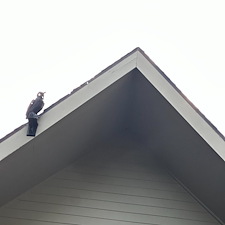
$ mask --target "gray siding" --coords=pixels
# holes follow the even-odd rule
[[[99,150],[94,150],[76,160],[74,163],[27,192],[21,195],[11,202],[0,209],[0,224],[9,225],[55,225],[59,224],[99,225],[121,225],[136,224],[140,225],[144,224],[173,225],[215,225],[219,223],[171,176],[147,152],[134,145],[126,146],[121,144],[120,147],[102,148]]]

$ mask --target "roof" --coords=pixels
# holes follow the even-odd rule
[[[122,61],[122,60],[130,55],[136,51],[142,51],[144,53],[139,47],[138,47],[134,49],[134,50],[122,57],[118,60],[103,70],[95,76],[89,80],[85,82],[71,91],[71,93],[66,95],[50,106],[44,110],[44,111],[41,115],[41,116],[48,111],[63,101],[67,98],[69,97],[94,80],[109,70],[114,66]],[[23,128],[27,125],[27,123],[20,126],[8,134],[1,138],[0,139],[0,143],[7,139],[17,132]],[[147,58],[147,55],[146,56]]]
[[[159,157],[174,175],[211,210],[222,220],[225,220],[222,210],[225,200],[220,196],[224,195],[225,185],[224,177],[225,165],[225,138],[185,96],[176,86],[155,64],[140,48],[136,48],[116,62],[57,102],[44,111],[40,120],[36,138],[26,137],[26,123],[1,140],[0,147],[0,176],[4,183],[0,188],[0,193],[5,196],[0,196],[0,204],[3,204],[73,161],[89,148],[120,135],[125,135],[134,138]],[[23,175],[23,182],[15,184],[16,177]],[[9,186],[16,187],[9,190]]]
[[[202,119],[206,121],[211,128],[225,141],[225,137],[206,117],[182,92],[166,75],[151,59],[147,56],[141,48],[137,47],[129,53],[124,56],[103,70],[95,76],[89,80],[85,82],[78,87],[73,90],[70,94],[68,94],[60,99],[44,110],[44,112],[40,115],[42,115],[63,101],[91,82],[109,70],[114,66],[119,63],[124,59],[135,52],[138,51],[147,59],[162,76],[168,81],[171,85],[187,102],[196,112],[198,114],[202,117]],[[28,124],[24,124],[20,126],[13,131],[6,135],[0,139],[0,143],[7,139],[15,133],[17,132],[26,126]]]

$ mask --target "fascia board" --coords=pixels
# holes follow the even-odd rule
[[[161,73],[157,67],[153,64],[140,52],[138,52],[137,67],[139,70],[146,78],[164,97],[179,113],[193,128],[214,150],[225,162],[225,142],[206,121],[199,113],[197,113],[187,100],[175,89]]]
[[[36,135],[37,136],[39,135],[69,114],[76,109],[99,93],[122,77],[135,68],[137,64],[137,51],[135,51],[124,58],[120,61],[108,69],[107,69],[99,76],[95,79],[88,83],[83,87],[58,104],[48,111],[42,115],[38,122],[39,124],[38,129]],[[8,156],[17,150],[30,141],[32,141],[31,137],[26,137],[27,126],[26,126],[5,140],[0,144],[0,161],[1,161]]]

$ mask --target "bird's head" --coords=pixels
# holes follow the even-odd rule
[[[39,97],[44,98],[44,94],[47,92],[38,92],[37,97]]]

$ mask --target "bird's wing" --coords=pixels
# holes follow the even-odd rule
[[[27,118],[32,109],[33,103],[34,105],[35,100],[32,100],[29,105],[26,112],[26,118]]]
[[[31,101],[31,102],[28,108],[26,114],[27,119],[29,117],[27,116],[31,113],[29,112],[34,112],[36,114],[43,108],[44,104],[43,100],[39,98],[36,99]]]
[[[32,106],[32,111],[37,114],[42,108],[43,108],[44,104],[43,100],[38,98],[38,99],[35,100]]]

